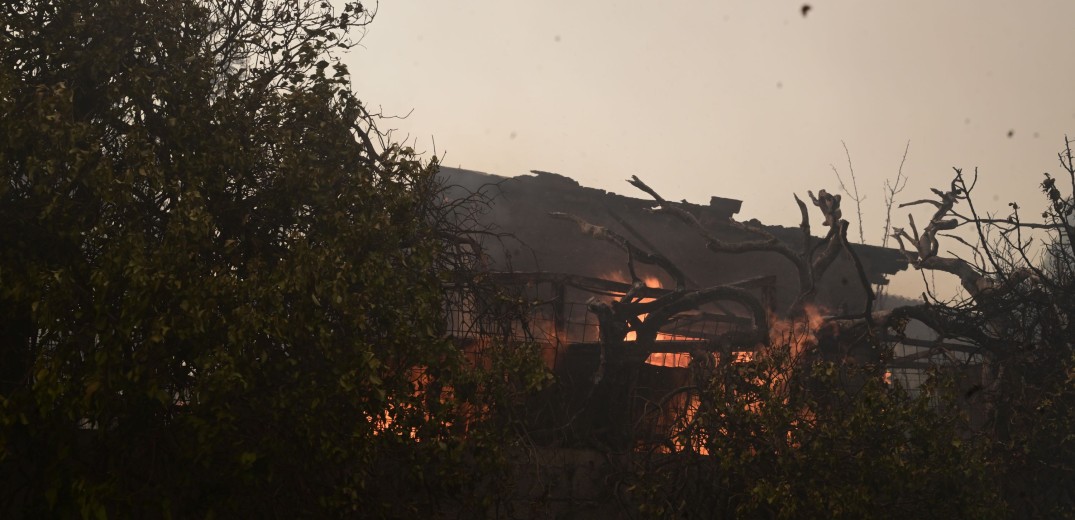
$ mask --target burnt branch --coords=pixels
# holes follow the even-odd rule
[[[554,212],[549,214],[551,217],[576,223],[582,233],[591,237],[609,242],[626,251],[629,256],[629,266],[633,281],[638,280],[633,268],[633,261],[637,260],[645,264],[658,266],[666,272],[674,279],[677,290],[683,290],[686,286],[684,273],[666,257],[658,253],[651,253],[635,246],[627,239],[615,232],[605,227],[592,224],[579,217],[561,212]]]
[[[797,195],[793,195],[795,201],[800,211],[801,219],[800,228],[803,235],[803,239],[802,256],[810,257],[813,239],[811,233],[808,210],[805,204]]]
[[[857,181],[846,142],[840,141],[844,148],[848,163],[849,170],[853,191],[847,188],[842,177],[834,165],[830,165],[833,171],[836,176],[841,189],[851,200],[855,202],[856,206],[860,239],[860,243],[865,243],[864,237],[862,213],[861,209],[862,203],[866,199],[866,195],[860,195],[857,185]]]
[[[852,260],[859,278],[862,287],[865,292],[865,303],[864,316],[868,324],[873,325],[872,314],[876,295],[871,286],[863,265],[858,255],[854,250],[847,242],[847,227],[846,222],[841,228],[840,239]]]
[[[768,345],[768,312],[758,297],[743,288],[727,285],[722,285],[703,289],[673,292],[649,302],[613,302],[609,307],[613,314],[623,317],[634,317],[646,315],[646,319],[628,330],[637,330],[639,341],[653,341],[660,329],[678,314],[690,310],[696,309],[706,304],[718,302],[732,302],[740,305],[750,312],[754,325],[754,331],[748,334],[752,343]]]
[[[891,237],[895,239],[908,262],[917,269],[947,272],[958,277],[963,287],[974,299],[995,287],[995,282],[975,266],[960,258],[950,258],[938,256],[939,244],[936,235],[940,232],[954,229],[960,225],[960,220],[952,217],[956,214],[953,208],[960,200],[968,200],[969,188],[963,180],[961,169],[956,169],[956,174],[947,192],[930,189],[937,196],[937,200],[921,200],[900,204],[900,208],[924,204],[932,205],[936,209],[920,234],[912,215],[907,215],[912,234],[908,234],[903,228],[894,228]],[[979,238],[985,244],[984,233],[979,226]],[[914,249],[908,249],[909,243]]]
[[[724,226],[761,236],[762,240],[731,243],[721,240],[703,226],[694,215],[682,208],[668,202],[655,191],[636,176],[632,176],[627,182],[650,195],[660,206],[654,211],[670,214],[691,227],[706,241],[706,248],[713,252],[735,254],[764,251],[773,252],[789,260],[797,268],[801,293],[812,293],[814,277],[807,262],[797,253],[766,230],[757,226],[737,222],[730,219],[720,224]]]
[[[794,196],[801,215],[800,228],[803,234],[802,253],[797,253],[762,227],[729,219],[716,225],[760,236],[760,240],[752,240],[731,243],[721,240],[703,226],[695,216],[683,208],[669,202],[635,175],[628,182],[649,195],[660,205],[655,211],[670,214],[689,226],[706,240],[707,249],[717,253],[735,254],[766,251],[775,253],[787,259],[794,265],[799,276],[799,295],[788,312],[793,315],[800,313],[815,296],[817,282],[833,264],[842,252],[846,251],[855,265],[866,296],[866,316],[871,311],[876,297],[870,285],[860,259],[850,246],[847,239],[848,222],[842,218],[841,196],[822,190],[815,196],[813,192],[808,192],[811,200],[821,211],[824,217],[824,225],[830,229],[825,238],[815,244],[811,235],[808,210],[802,200]]]
[[[812,264],[815,280],[820,278],[832,264],[838,256],[840,252],[844,250],[846,242],[843,238],[846,234],[846,231],[849,224],[845,221],[841,220],[830,230],[830,234],[826,238],[824,242],[825,246],[820,255],[815,258]]]
[[[807,191],[814,205],[820,208],[825,218],[823,225],[831,227],[842,218],[842,211],[840,207],[841,196],[838,194],[834,195],[830,194],[825,190],[820,190],[816,197],[812,192]]]

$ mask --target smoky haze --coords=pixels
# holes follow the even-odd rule
[[[907,141],[912,143],[902,172],[911,179],[900,197],[905,201],[922,198],[951,179],[952,167],[981,171],[976,194],[984,210],[1006,214],[1008,201],[1036,211],[1044,205],[1037,186],[1043,172],[1056,170],[1056,154],[1075,125],[1075,101],[1069,93],[1075,78],[1070,62],[1069,23],[1075,16],[1075,3],[1057,1],[1017,4],[963,0],[947,2],[813,2],[807,11],[800,2],[695,2],[661,6],[639,2],[596,2],[489,3],[384,2],[360,49],[350,55],[357,90],[385,113],[410,117],[384,122],[421,150],[444,156],[445,164],[509,177],[537,169],[562,173],[587,186],[635,196],[622,179],[637,174],[670,198],[703,204],[713,195],[745,201],[739,219],[757,218],[766,224],[796,225],[798,216],[791,194],[838,188],[834,167],[850,181],[846,143],[863,200],[863,232],[867,243],[880,244],[884,222],[883,182],[896,176]],[[897,279],[894,290],[911,296],[921,291],[921,277],[906,275]],[[896,226],[906,223],[906,210],[893,215]],[[859,219],[848,205],[855,240]]]

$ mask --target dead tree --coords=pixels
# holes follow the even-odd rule
[[[958,278],[968,297],[961,301],[946,303],[928,295],[933,301],[914,308],[895,309],[875,318],[887,324],[895,317],[916,317],[937,332],[941,338],[953,338],[968,341],[978,348],[982,359],[980,394],[985,411],[993,426],[1001,426],[1004,420],[996,414],[1005,414],[997,406],[1004,393],[1012,391],[1003,388],[1010,362],[1019,350],[1031,348],[1042,334],[1027,329],[1024,317],[1029,302],[1067,290],[1053,276],[1031,259],[1031,242],[1022,234],[1037,230],[1057,233],[1053,251],[1062,257],[1070,258],[1070,243],[1060,237],[1067,237],[1072,227],[1065,221],[1064,212],[1070,210],[1056,194],[1055,183],[1050,177],[1043,184],[1044,191],[1053,198],[1054,208],[1042,215],[1053,220],[1044,224],[1021,222],[1016,204],[1011,204],[1013,213],[1006,220],[980,216],[973,204],[971,193],[977,180],[977,173],[968,185],[960,169],[956,169],[948,191],[932,190],[937,198],[914,201],[900,206],[931,205],[936,209],[920,233],[912,216],[907,216],[911,233],[896,227],[892,234],[911,266],[919,270],[948,272]],[[938,236],[944,236],[970,247],[973,253],[973,262],[956,256],[941,256]],[[1054,301],[1038,309],[1045,321],[1060,325],[1071,319]],[[973,227],[977,240],[975,245],[956,235],[942,233],[962,226]],[[964,215],[955,207],[963,201],[970,212]],[[988,238],[992,230],[1000,236],[992,242]]]
[[[965,394],[982,414],[974,431],[993,440],[1000,451],[1012,449],[1011,456],[1001,456],[1009,467],[1006,482],[1014,508],[1030,516],[1046,517],[1075,506],[1075,495],[1065,481],[1075,463],[1075,451],[1069,441],[1075,390],[1071,383],[1075,368],[1075,282],[1071,275],[1075,260],[1075,205],[1071,195],[1062,195],[1060,181],[1068,180],[1070,193],[1075,193],[1075,168],[1070,139],[1058,156],[1065,175],[1057,179],[1047,173],[1040,187],[1048,200],[1040,222],[1024,221],[1017,204],[1010,203],[1011,213],[1003,219],[980,213],[971,196],[978,174],[968,181],[958,168],[947,190],[932,190],[936,198],[911,202],[900,206],[932,205],[934,212],[920,231],[911,215],[907,218],[910,230],[894,229],[892,234],[911,266],[922,271],[941,271],[957,276],[967,295],[962,299],[941,301],[928,288],[922,304],[874,314],[874,321],[885,325],[907,318],[919,319],[935,331],[941,339],[958,339],[973,346],[981,358],[981,381]],[[940,236],[968,246],[971,254],[941,256]],[[961,228],[971,230],[969,238],[947,232]]]
[[[552,217],[573,222],[583,234],[608,242],[625,251],[632,286],[623,296],[611,301],[590,300],[589,309],[597,318],[600,329],[600,361],[593,379],[595,396],[600,404],[628,394],[641,367],[663,327],[683,313],[697,310],[704,305],[717,302],[734,304],[744,309],[752,319],[751,329],[726,332],[707,345],[706,351],[691,356],[715,354],[721,359],[731,359],[734,350],[751,350],[769,345],[771,316],[757,296],[736,286],[688,287],[684,273],[661,252],[644,250],[614,231],[569,214],[553,212]],[[783,242],[762,226],[728,219],[717,223],[716,227],[745,233],[754,238],[733,242],[724,240],[705,226],[685,207],[667,200],[636,176],[627,181],[655,199],[654,212],[670,215],[697,233],[711,252],[719,254],[738,254],[750,252],[770,252],[785,258],[797,272],[798,290],[793,302],[782,314],[796,320],[815,305],[818,282],[843,253],[852,260],[865,296],[865,312],[855,317],[872,325],[874,295],[861,262],[847,240],[848,222],[842,218],[841,197],[822,190],[816,195],[809,193],[812,202],[821,212],[826,235],[819,239],[812,236],[808,206],[796,196],[795,200],[801,214],[802,241],[798,250]],[[675,281],[675,289],[661,297],[651,300],[640,298],[639,293],[645,286],[636,272],[636,262],[659,267]],[[624,407],[607,408],[602,404],[602,411],[614,410],[606,420],[612,432],[628,432],[629,410]],[[625,339],[632,331],[636,336],[636,345],[643,348],[625,348]]]

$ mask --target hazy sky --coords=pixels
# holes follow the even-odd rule
[[[444,164],[508,176],[539,169],[565,174],[588,186],[642,197],[622,180],[637,174],[668,198],[707,204],[710,194],[744,200],[740,219],[757,218],[768,224],[796,225],[799,218],[791,194],[838,186],[830,164],[848,173],[842,139],[850,151],[864,205],[866,242],[880,243],[883,223],[883,181],[895,177],[906,142],[912,143],[903,172],[911,178],[902,200],[921,198],[950,181],[953,166],[979,170],[978,204],[1006,214],[1008,201],[1016,201],[1034,215],[1044,206],[1037,187],[1043,171],[1055,172],[1065,133],[1075,134],[1075,40],[1071,35],[1075,1],[813,1],[808,16],[801,16],[802,2],[753,0],[652,2],[579,0],[565,2],[385,0],[361,45],[349,57],[356,90],[372,106],[408,119],[388,122],[420,150],[446,155]],[[857,238],[857,217],[845,198],[845,213]]]

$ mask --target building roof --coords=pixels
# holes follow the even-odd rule
[[[501,269],[549,271],[611,279],[626,279],[627,254],[613,245],[584,236],[574,223],[549,217],[551,212],[564,212],[615,231],[643,249],[662,253],[686,274],[689,286],[701,287],[733,283],[763,275],[776,275],[778,303],[789,302],[797,295],[797,273],[788,261],[771,252],[753,252],[738,254],[716,254],[706,249],[705,241],[692,229],[667,215],[650,211],[657,205],[654,200],[631,197],[583,186],[569,177],[545,171],[510,178],[467,170],[442,167],[440,175],[446,184],[470,191],[481,191],[491,198],[492,205],[482,221],[512,235],[496,259]],[[857,311],[865,300],[850,260],[840,259],[827,273],[819,287],[818,300],[838,311]],[[743,241],[757,237],[718,224],[740,212],[742,201],[714,196],[708,205],[681,203],[710,231],[726,241]],[[871,283],[885,283],[887,276],[906,268],[906,261],[899,251],[872,246],[854,245]],[[799,228],[764,226],[768,231],[782,241],[796,248],[800,247],[802,236]],[[663,272],[649,266],[640,266],[640,274],[658,279],[668,288],[673,281]]]

